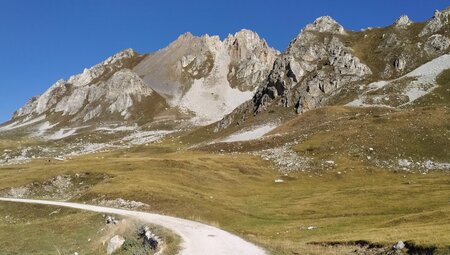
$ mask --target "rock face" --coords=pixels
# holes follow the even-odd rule
[[[448,28],[449,23],[450,9],[450,8],[448,8],[442,11],[440,11],[436,10],[434,15],[432,19],[428,21],[423,29],[420,33],[419,36],[428,36],[432,34],[437,32],[443,28],[446,27]]]
[[[254,97],[217,123],[215,130],[217,132],[233,124],[238,124],[250,117],[265,111],[274,112],[276,107],[292,108],[295,112],[300,113],[336,102],[340,98],[349,96],[344,94],[377,80],[393,80],[402,76],[424,64],[438,57],[448,53],[450,45],[448,16],[450,15],[450,9],[441,12],[437,11],[435,16],[424,24],[414,23],[406,16],[402,16],[391,26],[384,28],[372,28],[359,32],[347,31],[333,19],[327,16],[318,18],[312,23],[306,26],[283,53],[276,59],[274,65],[267,78],[258,89]],[[414,100],[415,96],[399,94],[398,98],[406,102]],[[364,93],[361,88],[358,93]]]
[[[449,48],[450,44],[450,39],[447,37],[440,34],[435,34],[431,36],[430,36],[426,42],[424,48],[425,52],[429,55],[432,56],[436,56],[441,55]]]
[[[398,18],[394,24],[395,27],[400,28],[405,28],[410,25],[412,24],[412,22],[407,15],[402,15],[399,19]]]
[[[244,29],[222,40],[217,36],[206,35],[198,37],[186,32],[165,48],[150,54],[141,55],[130,49],[118,53],[99,64],[65,80],[58,81],[42,95],[33,99],[15,113],[8,129],[34,124],[49,128],[64,128],[68,126],[81,126],[112,122],[143,125],[168,119],[180,123],[187,119],[189,124],[204,125],[218,121],[216,132],[249,116],[279,107],[292,108],[292,112],[300,113],[326,105],[350,96],[345,93],[381,80],[395,80],[422,65],[450,51],[449,24],[450,9],[435,12],[434,17],[423,24],[413,22],[406,16],[402,16],[390,27],[368,29],[360,32],[346,31],[342,26],[329,16],[320,17],[303,29],[291,42],[283,55],[271,48],[254,32]],[[408,95],[398,95],[402,102]],[[360,95],[352,95],[355,99]]]
[[[300,113],[317,107],[323,104],[328,96],[343,85],[363,79],[372,73],[370,68],[359,60],[359,58],[352,54],[352,50],[344,45],[341,39],[335,35],[344,33],[340,25],[330,18],[320,18],[306,28],[292,41],[285,53],[276,60],[273,69],[268,77],[266,86],[260,88],[254,97],[256,112],[260,112],[266,109],[273,101],[278,100],[278,104],[287,107],[295,107],[296,111]]]
[[[267,76],[278,53],[254,32],[247,30],[243,30],[233,35],[229,35],[223,42],[218,36],[208,36],[196,37],[189,33],[182,35],[167,47],[152,54],[141,55],[130,49],[118,53],[99,64],[65,80],[58,81],[43,94],[33,99],[14,114],[13,120],[20,121],[34,118],[44,115],[48,118],[56,119],[60,122],[68,122],[64,125],[80,126],[91,123],[115,121],[120,122],[149,121],[163,109],[174,108],[191,117],[195,124],[206,124],[218,120],[242,103],[252,98],[257,87]],[[152,117],[147,113],[152,112]]]
[[[258,85],[265,80],[273,64],[278,52],[271,48],[254,32],[247,30],[242,30],[234,35],[230,35],[222,42],[219,37],[206,35],[201,37],[197,37],[187,33],[181,36],[167,47],[147,57],[133,69],[143,78],[145,83],[168,100],[169,104],[174,107],[178,107],[184,111],[194,115],[194,122],[200,124],[207,124],[218,120],[244,102],[252,98]]]
[[[57,82],[42,95],[33,99],[14,114],[13,119],[24,118],[31,118],[42,114],[51,115],[59,115],[73,122],[83,123],[100,117],[105,118],[128,119],[132,117],[131,111],[133,106],[151,97],[153,91],[145,85],[138,75],[130,70],[143,57],[131,49],[127,49],[118,53],[99,64],[89,69],[85,69],[83,73],[70,77],[67,81],[61,80]]]
[[[122,246],[125,241],[125,239],[121,236],[117,235],[113,237],[109,240],[109,241],[107,245],[107,254],[110,255],[122,247]]]
[[[318,18],[312,23],[306,26],[304,30],[307,31],[328,32],[330,33],[343,34],[345,29],[332,18],[329,16],[324,16]]]

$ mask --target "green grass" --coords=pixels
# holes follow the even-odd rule
[[[215,144],[198,147],[194,150],[188,148],[194,142],[220,138],[218,134],[212,133],[212,126],[200,129],[178,138],[174,137],[157,144],[110,152],[83,156],[62,162],[37,160],[27,164],[0,168],[0,190],[21,186],[34,182],[41,183],[57,175],[74,175],[78,173],[88,173],[91,177],[108,175],[106,180],[89,182],[89,187],[78,190],[76,201],[89,202],[98,197],[126,199],[140,201],[150,205],[150,211],[196,220],[218,226],[262,246],[274,254],[350,254],[353,246],[331,247],[312,243],[335,242],[347,242],[365,240],[390,246],[399,240],[408,240],[424,246],[435,246],[445,255],[450,243],[450,172],[434,171],[425,174],[408,172],[382,168],[373,162],[403,158],[450,162],[450,125],[447,95],[450,78],[450,71],[446,71],[437,78],[440,86],[419,104],[397,110],[382,108],[353,108],[337,106],[318,109],[293,118],[272,132],[279,135],[262,140],[242,143]],[[308,173],[292,173],[284,177],[269,162],[248,154],[253,151],[281,146],[295,141],[294,150],[313,159],[319,167],[322,160],[336,160],[336,167],[326,170],[318,168]],[[16,240],[24,231],[14,232],[17,226],[10,226]],[[260,121],[257,116],[244,125],[252,125]],[[69,219],[78,217],[72,215],[58,225],[70,224]],[[285,183],[275,184],[274,179],[283,178]],[[307,230],[307,226],[318,226],[313,230]],[[39,225],[31,225],[30,229],[37,229]],[[39,241],[35,238],[30,245]]]
[[[401,240],[412,240],[419,244],[446,247],[450,242],[450,209],[448,202],[450,191],[450,179],[448,173],[437,172],[426,175],[390,172],[367,166],[347,158],[341,158],[335,171],[306,174],[291,174],[284,184],[274,184],[274,179],[281,178],[270,164],[258,158],[242,154],[217,154],[190,151],[166,152],[177,145],[168,143],[127,151],[120,151],[101,154],[106,158],[101,160],[95,155],[82,157],[69,161],[52,165],[44,165],[38,161],[9,170],[1,170],[2,175],[0,187],[21,185],[35,179],[45,179],[60,174],[73,174],[82,169],[94,174],[105,173],[112,177],[106,182],[99,183],[82,193],[78,201],[89,201],[93,198],[104,195],[113,198],[120,197],[144,202],[150,205],[152,211],[198,220],[218,226],[235,233],[268,249],[275,254],[288,254],[297,253],[322,254],[327,248],[307,244],[311,242],[366,240],[388,244]],[[311,231],[305,230],[309,226],[316,226],[320,228]],[[344,173],[339,176],[336,171]],[[166,147],[166,151],[159,148]]]
[[[5,202],[0,202],[0,254],[72,254],[77,251],[80,254],[103,254],[97,242],[88,242],[89,237],[94,240],[99,236],[98,232],[104,225],[104,221],[101,215],[64,208],[58,208],[49,206],[21,204]]]
[[[96,255],[105,254],[106,248],[104,244],[113,236],[117,234],[124,236],[128,243],[133,245],[128,245],[129,250],[138,251],[147,251],[139,254],[153,254],[154,252],[150,249],[144,249],[142,246],[142,240],[137,240],[137,230],[143,223],[128,219],[121,221],[116,225],[106,225],[102,214],[87,212],[79,210],[61,207],[5,202],[0,202],[0,254],[31,254],[35,255],[40,254],[44,255],[53,254],[58,254],[71,255],[75,253]],[[171,255],[175,255],[179,250],[180,239],[170,231],[157,226],[151,226],[153,232],[162,238],[164,242],[164,254]],[[114,254],[132,254],[128,251],[122,249]],[[115,218],[123,218],[119,216]]]

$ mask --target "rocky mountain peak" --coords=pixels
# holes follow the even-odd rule
[[[412,22],[408,16],[407,15],[403,15],[401,16],[395,21],[394,26],[399,28],[403,28],[408,26],[413,23]]]
[[[262,41],[258,34],[255,32],[247,29],[243,29],[238,32],[237,31],[234,35],[230,34],[228,36],[224,41],[224,43],[229,45],[236,44],[240,45],[251,46],[250,47],[260,43]]]
[[[144,58],[133,70],[144,80],[145,84],[164,97],[171,106],[179,109],[183,112],[194,116],[192,120],[196,124],[203,124],[218,120],[231,111],[240,104],[250,99],[259,85],[267,76],[272,66],[278,52],[268,46],[266,42],[255,33],[249,30],[244,29],[222,40],[217,36],[204,35],[196,37],[190,33],[185,33],[167,47]]]
[[[329,16],[323,16],[318,18],[312,23],[307,25],[304,29],[306,31],[312,31],[325,32],[339,34],[343,34],[345,31],[343,27],[331,17]]]
[[[244,91],[249,90],[253,90],[264,80],[273,64],[279,52],[274,49],[269,47],[264,39],[261,39],[257,33],[246,29],[244,29],[232,35],[230,35],[223,41],[230,57],[228,80],[232,86]]]
[[[419,36],[427,36],[437,32],[447,26],[448,27],[450,23],[449,24],[450,18],[450,8],[448,8],[441,11],[437,10],[435,12],[433,18],[428,21],[427,21],[425,26],[420,33]]]
[[[14,114],[13,119],[24,118],[31,118],[45,113],[47,115],[57,114],[69,118],[74,122],[82,120],[87,121],[105,114],[108,115],[118,113],[125,119],[130,117],[128,110],[133,104],[133,100],[141,101],[145,97],[152,95],[152,90],[144,85],[142,79],[130,70],[142,59],[141,55],[131,49],[126,49],[117,53],[98,64],[88,69],[84,69],[82,73],[70,77],[67,81],[59,80],[40,96],[34,98]]]
[[[75,75],[70,77],[67,82],[68,83],[76,87],[89,85],[93,83],[100,79],[106,79],[110,77],[114,72],[123,68],[130,68],[136,64],[141,58],[141,55],[132,49],[128,48],[113,55],[102,62],[88,69],[86,67],[81,74]]]
[[[264,39],[261,39],[257,33],[247,29],[243,29],[233,35],[230,34],[223,42],[225,46],[228,50],[233,61],[234,60],[239,60],[250,59],[253,57],[261,58],[262,57],[266,60],[273,63],[275,57],[279,52],[269,47]],[[255,56],[255,54],[258,55],[260,56]]]

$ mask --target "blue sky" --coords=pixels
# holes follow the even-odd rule
[[[224,1],[188,0],[157,1],[127,0],[0,0],[0,122],[6,121],[16,109],[25,103],[33,96],[41,94],[57,80],[80,72],[86,67],[90,67],[122,49],[130,47],[142,53],[154,51],[165,46],[184,32],[189,31],[196,35],[209,34],[224,37],[243,28],[254,30],[272,46],[282,51],[293,37],[297,35],[301,28],[319,16],[331,15],[346,28],[356,30],[370,26],[387,26],[402,14],[406,14],[416,21],[423,21],[431,17],[435,9],[442,9],[450,5],[450,0],[318,0],[312,1],[288,0],[284,1],[260,0],[228,0]]]

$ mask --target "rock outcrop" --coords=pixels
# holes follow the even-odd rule
[[[444,54],[448,53],[450,46],[448,19],[450,15],[450,8],[441,12],[437,10],[433,18],[423,24],[412,22],[407,15],[401,16],[393,25],[385,28],[372,28],[359,32],[347,31],[329,16],[321,17],[305,27],[300,33],[290,44],[286,51],[275,60],[273,68],[252,99],[239,107],[235,111],[218,122],[215,128],[216,133],[232,124],[239,124],[250,117],[265,111],[274,112],[274,107],[281,107],[292,108],[295,112],[300,113],[336,102],[339,98],[348,97],[345,93],[363,93],[364,86],[373,81],[395,79]],[[399,98],[409,98],[405,95],[398,95]]]
[[[138,75],[130,70],[137,64],[143,57],[131,49],[127,49],[118,53],[99,64],[89,69],[85,69],[83,73],[70,77],[67,81],[61,80],[57,82],[41,96],[34,98],[27,104],[21,108],[14,114],[13,119],[24,118],[31,118],[43,114],[49,115],[57,114],[73,122],[86,122],[98,118],[111,118],[115,116],[119,119],[127,119],[131,118],[131,109],[137,103],[141,102],[152,95],[152,90],[146,86]]]
[[[332,18],[329,16],[323,16],[318,18],[313,22],[305,27],[304,31],[312,31],[334,33],[339,34],[343,34],[345,31],[343,27],[339,24]]]
[[[143,226],[139,228],[138,232],[138,236],[143,239],[143,244],[149,246],[152,250],[156,250],[160,249],[163,243],[163,239],[154,233],[153,232],[150,227],[146,226]]]
[[[402,56],[400,57],[396,59],[395,59],[394,63],[394,67],[397,72],[399,72],[403,71],[406,67],[406,61]]]
[[[33,99],[14,113],[13,121],[19,122],[43,116],[59,126],[82,126],[89,123],[110,122],[126,123],[139,121],[143,123],[152,121],[154,117],[171,108],[179,112],[181,116],[192,118],[194,124],[206,124],[218,120],[242,103],[252,98],[257,87],[267,76],[278,53],[254,32],[247,30],[243,30],[222,40],[217,36],[208,36],[196,37],[189,33],[182,35],[167,47],[152,54],[141,55],[131,49],[127,49],[84,71],[80,74],[70,77],[67,81],[59,80],[40,96]]]
[[[397,28],[405,28],[412,24],[413,23],[407,15],[403,15],[401,16],[395,21],[394,26]]]
[[[424,48],[425,52],[430,56],[436,56],[441,55],[449,48],[450,44],[450,39],[447,37],[443,35],[439,34],[435,34],[431,36],[430,36],[425,43]]]
[[[218,120],[244,102],[252,98],[256,89],[260,83],[264,81],[273,65],[278,52],[268,46],[266,42],[255,33],[248,30],[242,30],[233,35],[229,35],[223,42],[218,36],[205,35],[201,37],[196,37],[189,33],[184,34],[166,48],[148,56],[134,69],[144,80],[147,85],[166,98],[171,106],[178,107],[184,111],[194,115],[194,122],[200,124],[207,124]]]
[[[275,61],[274,67],[267,80],[267,85],[260,88],[254,98],[256,112],[261,112],[276,99],[279,99],[279,104],[286,107],[295,107],[297,112],[303,112],[320,106],[326,98],[332,94],[344,84],[360,80],[371,74],[370,68],[359,60],[359,58],[352,54],[352,50],[344,45],[340,38],[334,35],[336,32],[343,33],[338,24],[328,17],[316,20],[312,25],[308,25],[291,43],[285,53]]]
[[[150,124],[154,121],[184,122],[186,126],[205,125],[221,120],[216,126],[218,131],[249,116],[280,106],[290,108],[295,112],[300,113],[335,102],[336,98],[343,98],[350,96],[341,94],[355,89],[379,80],[393,80],[436,58],[449,52],[450,45],[449,24],[450,9],[435,12],[433,18],[424,23],[414,23],[406,15],[402,16],[391,26],[384,28],[372,28],[359,32],[346,30],[330,16],[323,16],[306,26],[291,42],[283,55],[271,48],[255,32],[244,29],[222,40],[217,36],[195,36],[189,33],[183,34],[168,46],[151,54],[141,55],[130,49],[118,53],[99,64],[65,80],[58,81],[42,95],[33,99],[15,113],[8,129],[35,123],[47,127],[81,126],[109,122]]]
[[[425,26],[420,33],[419,36],[428,36],[432,34],[437,32],[443,28],[446,27],[448,28],[449,24],[450,11],[450,7],[442,11],[436,10],[432,19],[427,22]]]

